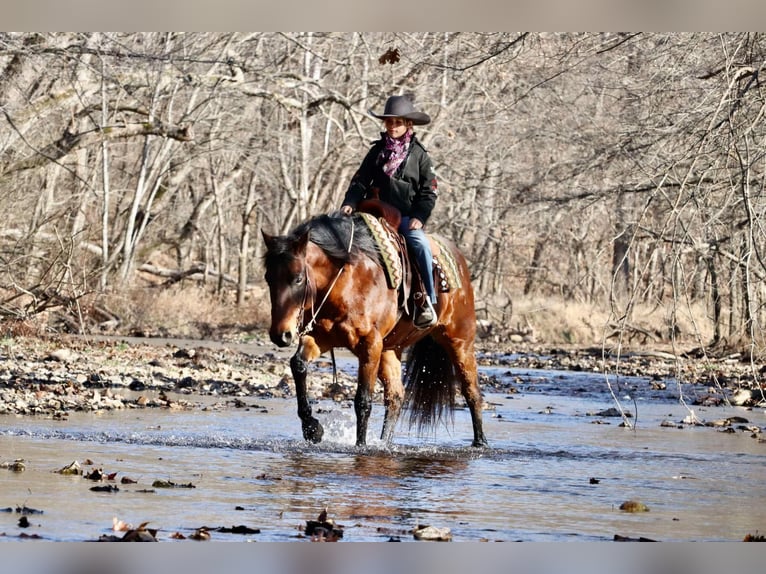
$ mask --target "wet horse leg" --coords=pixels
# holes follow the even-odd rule
[[[323,435],[323,428],[317,419],[312,416],[312,410],[308,399],[306,381],[309,362],[317,358],[321,353],[312,337],[303,337],[296,352],[290,360],[290,365],[295,385],[298,407],[298,414],[302,424],[303,436],[305,440],[315,443],[321,442]]]
[[[389,350],[382,353],[378,374],[383,385],[384,391],[385,414],[381,438],[386,444],[390,444],[392,440],[395,427],[401,412],[404,396],[404,389],[402,381],[401,364],[401,360],[395,351]]]
[[[368,423],[372,408],[372,391],[376,382],[383,344],[381,336],[377,334],[361,342],[358,347],[357,356],[359,360],[358,377],[358,383],[354,401],[355,412],[357,421],[357,433],[356,446],[365,446]]]
[[[461,384],[461,392],[466,401],[471,415],[474,435],[472,447],[488,447],[488,443],[483,431],[482,414],[482,406],[483,402],[478,383],[477,365],[473,345],[465,340],[449,340],[448,348],[454,364],[456,373]]]

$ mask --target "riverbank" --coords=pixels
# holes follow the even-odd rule
[[[29,415],[65,418],[71,411],[93,411],[132,408],[195,408],[194,395],[221,397],[221,408],[240,405],[246,397],[263,398],[294,396],[288,361],[293,349],[280,350],[266,340],[257,338],[203,341],[178,339],[54,335],[39,337],[16,337],[0,340],[0,414]],[[477,358],[480,365],[516,369],[587,372],[607,378],[638,377],[648,379],[653,388],[663,389],[680,381],[698,388],[695,401],[706,406],[729,404],[751,407],[764,403],[757,381],[763,368],[736,355],[714,358],[645,349],[626,351],[620,354],[596,348],[552,348],[521,343],[508,347],[494,343],[477,346]],[[310,396],[351,402],[356,389],[354,369],[338,369],[334,375],[330,357],[322,357],[316,363],[309,381]],[[503,392],[514,391],[506,379],[479,374],[482,389]]]

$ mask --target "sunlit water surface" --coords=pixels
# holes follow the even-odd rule
[[[661,421],[681,422],[690,412],[671,394],[643,393],[623,405],[639,415],[635,431],[620,427],[620,419],[592,416],[615,405],[601,378],[579,374],[488,369],[492,374],[521,382],[518,394],[484,393],[493,409],[483,414],[490,450],[470,449],[470,415],[463,409],[428,437],[418,437],[401,423],[391,449],[376,440],[382,424],[383,405],[375,404],[367,448],[356,449],[353,409],[328,401],[313,405],[325,427],[325,441],[319,446],[303,442],[293,400],[245,399],[248,407],[184,411],[136,410],[98,414],[73,413],[64,421],[26,417],[0,417],[0,462],[24,458],[25,472],[0,469],[0,507],[12,510],[0,513],[0,540],[17,540],[21,532],[56,541],[96,540],[112,533],[113,516],[135,526],[147,521],[160,540],[171,541],[175,532],[188,537],[199,527],[210,527],[213,541],[288,541],[302,538],[306,520],[314,520],[323,508],[343,529],[343,541],[413,541],[412,529],[423,524],[449,529],[454,541],[610,541],[616,534],[667,541],[741,540],[747,533],[766,532],[766,444],[740,430],[728,434],[709,427],[661,427]],[[117,492],[91,492],[97,482],[53,472],[76,460],[116,475]],[[702,420],[744,416],[750,425],[766,427],[765,410],[720,407],[695,410]],[[650,508],[648,512],[629,514],[618,509],[626,500],[638,500]],[[16,506],[44,511],[28,516],[31,526],[21,529]],[[246,534],[222,533],[215,528],[241,526],[259,530]],[[155,479],[195,488],[152,488]],[[556,387],[547,393],[534,383],[554,380]],[[139,481],[134,484],[120,484],[123,476]],[[214,399],[193,397],[192,401],[215,403]]]

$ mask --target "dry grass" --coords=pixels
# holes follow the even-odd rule
[[[617,341],[619,328],[623,326],[623,341],[629,343],[649,343],[659,341],[669,341],[674,331],[676,339],[687,341],[709,341],[712,336],[712,324],[702,308],[694,309],[676,309],[674,321],[672,317],[672,309],[664,307],[636,306],[628,320],[623,320],[606,305],[597,305],[552,299],[519,298],[514,300],[512,324],[507,326],[513,331],[531,333],[535,341],[556,344],[599,345],[605,340]]]
[[[45,313],[23,320],[7,319],[0,324],[0,336],[11,336],[46,331],[45,322],[51,317],[46,330],[53,331],[62,330],[61,315],[68,315],[68,329],[78,331],[81,320],[89,333],[103,332],[126,335],[178,337],[185,338],[215,338],[227,334],[265,333],[269,322],[270,306],[267,293],[262,286],[251,288],[242,307],[237,307],[233,290],[218,296],[211,287],[187,280],[169,287],[141,283],[115,293],[83,296],[76,311],[59,309],[59,313]],[[512,304],[496,309],[495,316],[511,319],[494,319],[489,337],[503,341],[509,337],[541,344],[589,346],[620,343],[624,345],[656,345],[670,342],[673,332],[677,341],[691,345],[704,346],[712,340],[712,325],[703,308],[676,309],[673,317],[672,308],[640,306],[633,309],[630,320],[623,321],[605,305],[594,305],[549,298],[525,298],[520,296],[513,299]],[[488,313],[479,314],[493,320],[491,308]],[[51,324],[58,315],[58,324]]]
[[[178,285],[163,289],[135,287],[116,294],[102,297],[103,305],[121,320],[117,330],[124,334],[154,335],[193,338],[209,337],[223,332],[252,330],[267,325],[269,309],[268,299],[258,289],[250,292],[243,306],[237,307],[234,292],[218,295],[212,289],[197,285]]]

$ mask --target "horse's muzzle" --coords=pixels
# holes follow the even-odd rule
[[[291,345],[294,339],[293,331],[283,331],[281,332],[271,332],[270,337],[273,343],[279,347],[287,347]]]

